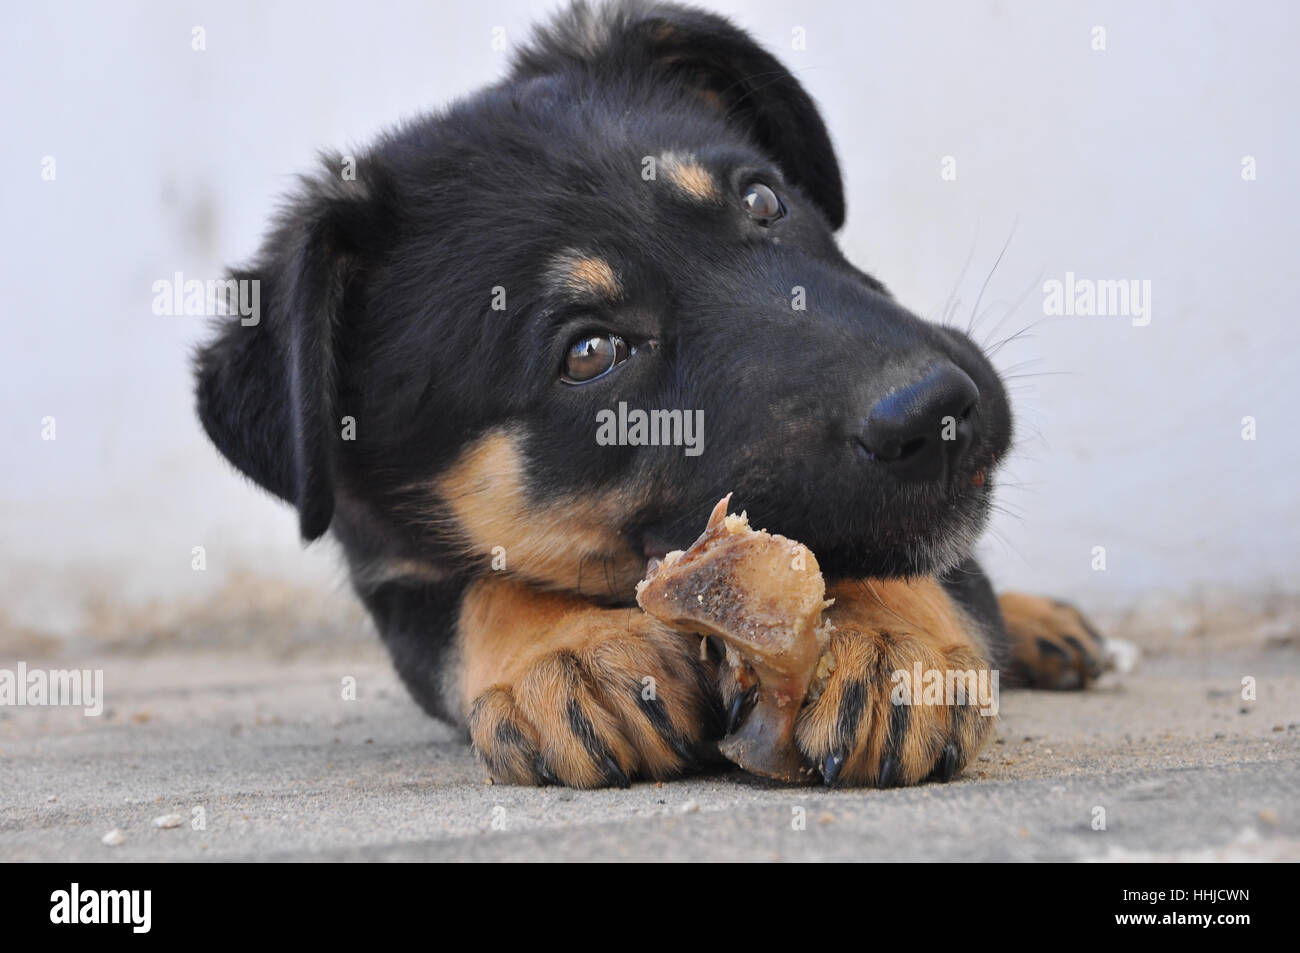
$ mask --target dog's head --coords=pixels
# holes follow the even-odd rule
[[[265,314],[255,327],[233,321],[198,355],[199,411],[209,435],[228,458],[265,488],[297,505],[303,536],[311,540],[333,526],[360,571],[437,576],[490,562],[538,583],[626,599],[649,557],[690,543],[724,492],[758,524],[805,542],[830,574],[895,575],[942,570],[966,553],[986,518],[995,465],[1011,439],[1008,403],[994,369],[965,335],[919,320],[841,255],[832,236],[846,214],[839,170],[825,126],[806,92],[780,63],[722,18],[674,6],[621,4],[593,12],[580,4],[520,54],[510,78],[441,114],[398,128],[350,165],[334,159],[291,202],[254,265],[233,277],[260,281]]]

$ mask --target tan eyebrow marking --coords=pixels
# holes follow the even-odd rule
[[[719,201],[721,197],[717,183],[712,174],[692,156],[666,152],[660,156],[660,164],[667,177],[676,188],[688,196],[699,201],[710,202]]]
[[[551,279],[560,289],[581,297],[617,300],[622,294],[622,287],[617,275],[610,264],[606,260],[593,255],[578,253],[565,253],[555,259],[549,274]]]

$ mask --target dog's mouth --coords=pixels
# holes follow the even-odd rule
[[[991,456],[972,469],[954,477],[942,488],[922,499],[871,502],[861,497],[815,517],[804,514],[799,520],[786,522],[774,515],[788,508],[747,500],[739,492],[731,512],[748,511],[753,524],[802,542],[816,555],[824,571],[832,577],[890,577],[928,574],[947,570],[966,556],[988,517],[998,458]],[[634,535],[634,546],[643,556],[643,578],[653,572],[671,551],[687,549],[703,529],[702,518],[697,526],[678,519],[655,522]],[[697,506],[682,507],[685,512],[707,512],[704,500]]]
[[[643,536],[642,549],[645,559],[644,578],[648,577],[660,564],[669,552],[686,548],[690,542],[683,542],[679,545],[670,543],[666,538],[652,532],[648,532]]]

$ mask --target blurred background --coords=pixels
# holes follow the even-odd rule
[[[707,4],[753,32],[792,68],[821,106],[844,166],[850,213],[841,241],[851,260],[879,277],[914,311],[967,327],[990,345],[1023,331],[995,355],[1010,379],[1021,435],[982,554],[999,585],[1064,595],[1103,612],[1277,600],[1300,580],[1298,278],[1300,130],[1295,120],[1300,5],[1279,2],[813,2],[721,0]],[[0,648],[23,649],[93,640],[199,639],[214,629],[254,642],[270,626],[304,641],[362,628],[331,542],[301,549],[292,512],[240,478],[206,441],[194,417],[188,357],[207,319],[153,314],[153,282],[175,275],[207,279],[251,255],[278,199],[324,146],[349,151],[396,121],[439,106],[503,75],[511,50],[557,2],[222,3],[29,3],[0,32],[4,320],[0,324]],[[1150,319],[1044,315],[1044,281],[1086,278],[1151,282]],[[1245,417],[1254,418],[1255,440],[1242,439]]]

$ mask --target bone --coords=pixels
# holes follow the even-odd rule
[[[751,529],[745,515],[727,515],[730,493],[716,505],[701,536],[687,550],[670,552],[636,589],[641,609],[680,632],[716,636],[725,644],[727,660],[742,688],[756,688],[754,707],[737,729],[719,742],[720,753],[739,766],[757,775],[789,782],[813,782],[818,774],[801,756],[794,741],[796,719],[829,639],[830,625],[822,621],[822,613],[830,604],[816,558],[806,546],[785,537]]]

